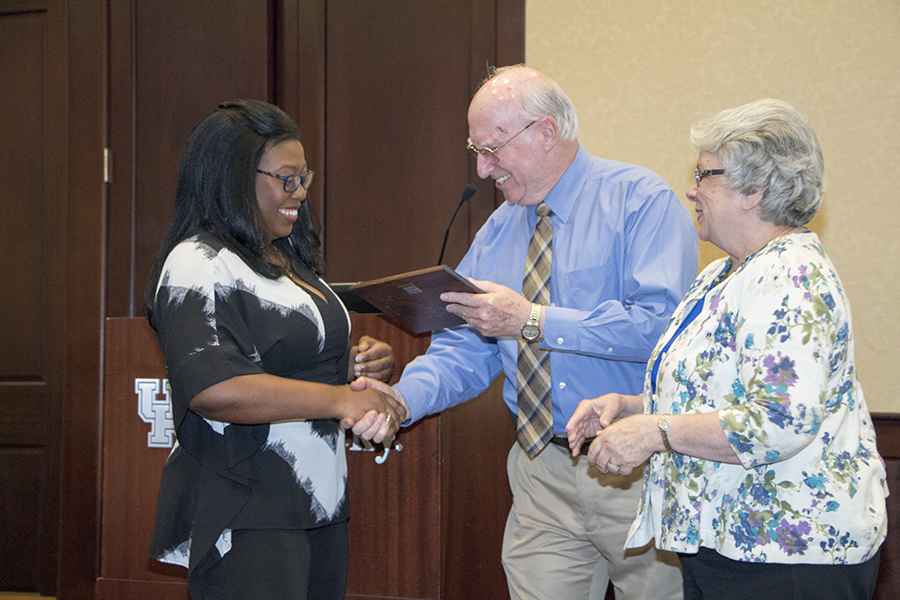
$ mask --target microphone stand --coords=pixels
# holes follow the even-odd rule
[[[453,223],[462,205],[472,197],[476,193],[476,188],[474,184],[470,183],[464,188],[461,199],[454,213],[446,230],[437,266],[441,266],[448,239],[449,233]]]

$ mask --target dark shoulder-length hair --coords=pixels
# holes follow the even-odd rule
[[[285,274],[285,269],[272,264],[266,257],[267,240],[256,194],[256,169],[267,148],[285,141],[300,139],[299,129],[289,116],[276,106],[257,100],[232,100],[219,105],[218,109],[202,121],[193,132],[185,145],[178,180],[174,213],[150,274],[145,291],[145,310],[152,323],[152,310],[159,278],[167,256],[179,243],[201,231],[207,231],[223,242],[225,246],[238,255],[257,273],[273,280]],[[273,242],[290,259],[298,260],[318,274],[323,272],[319,237],[310,217],[309,202],[303,202],[291,235]]]

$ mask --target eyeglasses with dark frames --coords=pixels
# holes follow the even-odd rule
[[[699,170],[695,169],[694,172],[695,180],[698,186],[704,177],[715,175],[720,175],[725,173],[725,169],[715,169]]]
[[[527,125],[521,130],[499,146],[495,148],[485,147],[480,148],[475,146],[469,138],[466,148],[477,157],[478,155],[487,156],[493,156],[518,136],[538,121],[540,119],[533,121]]]
[[[312,170],[299,175],[281,175],[263,170],[257,169],[258,173],[266,175],[281,180],[283,184],[284,191],[288,193],[293,193],[302,186],[306,190],[310,188],[314,174]]]

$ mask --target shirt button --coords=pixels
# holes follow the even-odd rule
[[[562,337],[558,337],[557,339],[557,343],[561,345],[563,344],[564,340],[564,338]]]
[[[559,382],[558,387],[562,390],[564,390],[566,386],[566,383],[564,382]]]
[[[608,352],[612,353],[613,352],[613,348],[611,347],[609,347],[608,350]]]

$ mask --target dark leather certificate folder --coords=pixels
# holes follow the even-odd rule
[[[440,293],[447,292],[483,293],[484,292],[447,266],[438,266],[401,274],[385,278],[357,283],[348,287],[352,292],[390,317],[413,333],[420,333],[466,324],[462,318],[446,311],[446,303],[440,299]]]

